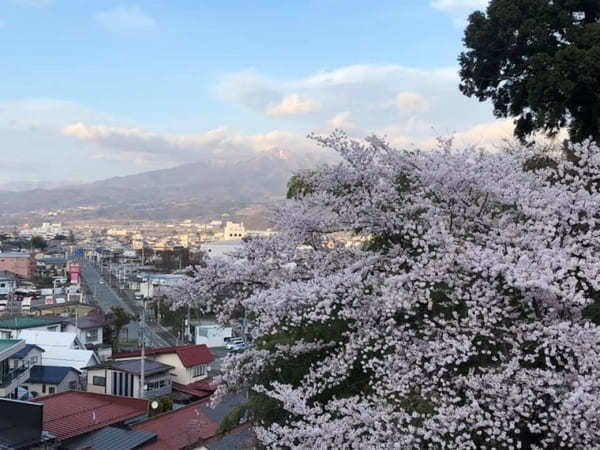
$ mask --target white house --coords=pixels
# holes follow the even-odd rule
[[[103,334],[104,320],[98,317],[90,316],[84,316],[77,319],[69,319],[65,324],[64,331],[67,332],[76,334],[84,347],[90,345],[94,346],[102,344],[103,340]]]
[[[155,348],[146,349],[145,356],[155,361],[168,365],[172,367],[173,381],[185,385],[198,381],[207,377],[209,365],[214,359],[209,349],[204,345],[185,345],[182,346]],[[113,355],[113,359],[119,361],[131,360],[140,358],[141,352],[138,351],[134,352]]]

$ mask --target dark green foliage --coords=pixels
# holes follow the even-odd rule
[[[248,409],[248,403],[243,403],[238,405],[224,417],[219,425],[217,432],[218,435],[222,435],[227,433],[242,423],[245,419],[247,415]]]
[[[535,131],[543,131],[554,136],[561,127],[568,127],[572,142],[580,142],[590,137],[600,141],[600,30],[600,1],[594,0],[492,0],[485,13],[478,11],[470,15],[464,38],[467,50],[459,55],[461,83],[460,88],[465,95],[493,101],[495,117],[516,117],[515,135],[523,141]]]
[[[31,239],[31,247],[35,249],[38,249],[43,251],[47,246],[47,242],[46,241],[43,237],[39,236],[33,236]]]
[[[149,404],[149,416],[151,417],[163,413],[167,412],[172,410],[173,406],[173,400],[167,396],[163,396],[154,400],[158,402],[158,407],[155,409],[151,408],[152,400]]]
[[[313,188],[306,179],[306,178],[300,175],[293,175],[290,179],[287,184],[287,195],[286,195],[288,199],[298,199],[313,192]]]
[[[113,353],[119,353],[119,338],[121,330],[135,318],[129,314],[121,307],[111,307],[111,312],[108,321],[112,344],[113,349]]]

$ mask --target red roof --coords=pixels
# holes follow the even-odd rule
[[[161,449],[182,449],[208,439],[215,436],[219,425],[201,410],[208,402],[197,402],[168,413],[162,414],[145,421],[136,424],[132,427],[134,430],[151,432],[157,434],[157,441],[144,448],[156,450]]]
[[[145,356],[172,353],[176,353],[181,361],[184,367],[192,367],[213,362],[214,359],[210,351],[206,345],[202,344],[203,345],[192,345],[176,346],[156,348],[151,348],[145,349]],[[133,351],[135,352],[123,353],[113,355],[113,359],[135,358],[141,356],[141,351]]]
[[[217,384],[213,382],[211,378],[208,378],[192,383],[186,385],[174,382],[172,384],[172,388],[178,391],[182,392],[202,398],[210,396],[217,388]]]
[[[147,410],[147,400],[116,396],[80,391],[67,391],[62,393],[42,397],[32,400],[44,404],[43,415],[43,429],[56,436],[58,440],[64,440],[77,436],[145,414]]]

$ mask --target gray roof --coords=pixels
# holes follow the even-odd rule
[[[254,448],[251,447],[252,439],[252,434],[249,428],[246,427],[237,431],[234,431],[229,434],[210,443],[203,444],[204,446],[210,450],[222,450],[245,449]]]
[[[213,420],[218,423],[220,423],[226,415],[230,413],[235,407],[245,402],[246,400],[245,395],[241,394],[237,394],[232,396],[225,399],[215,406],[214,408],[210,406],[203,406],[202,411],[206,414]]]
[[[6,258],[6,257],[10,258],[19,257],[25,257],[29,258],[31,256],[29,253],[19,252],[0,252],[0,258]]]
[[[92,447],[96,450],[129,450],[138,448],[156,439],[156,434],[149,432],[128,430],[109,426],[104,428],[75,438],[61,444],[68,449],[78,449]]]
[[[120,361],[108,361],[103,364],[95,366],[87,367],[87,369],[101,368],[105,368],[122,371],[139,375],[141,372],[141,358],[137,359]],[[145,358],[145,364],[144,371],[145,375],[151,375],[172,370],[175,367]]]

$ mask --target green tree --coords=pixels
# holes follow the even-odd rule
[[[113,353],[119,353],[119,339],[121,330],[135,318],[126,312],[122,307],[117,307],[113,306],[111,309],[111,313],[110,317],[108,321],[109,327],[111,333],[111,337]]]
[[[47,246],[47,242],[46,241],[42,236],[36,236],[38,235],[31,237],[31,241],[30,243],[32,248],[39,249],[43,251]]]
[[[598,142],[600,138],[600,32],[600,1],[594,0],[491,0],[486,12],[477,11],[470,15],[463,42],[468,49],[459,55],[461,84],[459,89],[467,96],[492,101],[495,117],[515,117],[515,134],[523,143],[532,132],[541,131],[552,137],[563,127],[567,127],[572,141],[579,142],[591,137]]]

